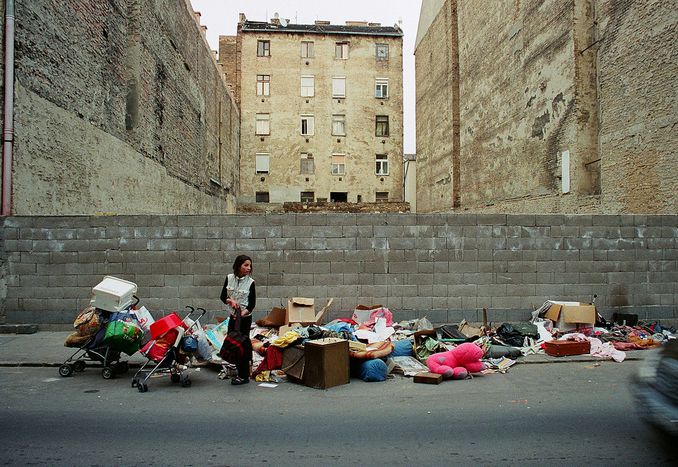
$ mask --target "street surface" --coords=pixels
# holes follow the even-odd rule
[[[605,361],[514,365],[507,374],[479,376],[471,380],[444,382],[440,385],[414,384],[411,379],[398,376],[381,384],[352,379],[350,384],[321,391],[285,382],[274,388],[259,387],[257,382],[237,387],[217,378],[217,371],[207,367],[193,374],[191,388],[171,383],[167,376],[149,381],[149,392],[141,394],[130,384],[134,369],[119,379],[103,380],[99,369],[89,368],[68,378],[59,377],[57,368],[0,367],[0,437],[3,465],[284,465],[307,466],[334,465],[580,465],[674,465],[676,449],[638,419],[628,387],[629,376],[638,369],[639,361],[617,363]]]

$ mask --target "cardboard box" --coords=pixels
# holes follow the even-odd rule
[[[592,304],[584,304],[577,302],[552,302],[551,306],[545,314],[545,318],[552,320],[555,327],[562,331],[566,331],[576,329],[582,326],[594,326],[596,319],[596,307]]]
[[[544,350],[547,355],[554,356],[563,356],[589,354],[590,352],[590,341],[562,341],[554,340],[544,343]]]
[[[316,313],[315,311],[314,298],[298,297],[293,297],[288,300],[287,309],[287,315],[285,324],[296,323],[306,326],[314,324],[320,324],[324,315],[329,308],[334,299],[330,298],[325,306],[321,310]]]
[[[325,389],[339,385],[348,384],[350,380],[348,341],[343,339],[335,338],[323,338],[325,339],[310,340],[305,342],[305,362],[303,372],[303,382],[306,386],[318,389]]]
[[[287,324],[287,312],[286,308],[278,307],[273,307],[269,313],[266,317],[256,321],[257,326],[266,327],[277,327],[282,326]]]
[[[414,375],[413,380],[415,383],[434,384],[440,384],[442,381],[442,375],[430,372],[421,372]]]

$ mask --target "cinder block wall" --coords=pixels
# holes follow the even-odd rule
[[[142,303],[157,316],[189,305],[205,307],[217,316],[223,307],[218,298],[223,282],[237,253],[252,255],[258,297],[256,319],[293,296],[312,296],[319,302],[334,297],[329,318],[348,317],[357,304],[383,304],[392,310],[396,320],[426,316],[434,323],[482,320],[482,308],[487,308],[491,322],[522,321],[547,299],[590,301],[595,293],[601,314],[608,317],[615,311],[638,313],[641,318],[676,323],[678,296],[678,216],[615,215],[611,216],[428,214],[270,214],[213,216],[10,217],[2,219],[2,292],[4,316],[7,323],[38,323],[44,327],[69,325],[77,311],[88,303],[92,288],[107,274],[136,282]]]

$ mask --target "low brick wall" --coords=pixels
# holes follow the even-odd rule
[[[463,319],[479,323],[484,307],[493,323],[524,320],[547,299],[590,301],[594,294],[603,317],[618,311],[638,313],[641,318],[676,323],[678,298],[678,216],[598,215],[352,214],[283,214],[206,216],[138,216],[12,217],[2,219],[2,309],[6,323],[36,323],[42,326],[70,324],[77,310],[87,304],[92,289],[106,274],[134,281],[143,304],[157,316],[190,305],[204,307],[217,315],[223,306],[217,297],[235,256],[241,252],[252,256],[258,297],[256,319],[293,296],[312,296],[319,302],[335,298],[328,318],[348,317],[357,304],[383,304],[393,311],[396,321],[425,316],[435,323],[456,322]]]

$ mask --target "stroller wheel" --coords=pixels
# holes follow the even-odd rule
[[[65,377],[71,376],[73,371],[73,369],[70,365],[66,364],[64,364],[59,367],[59,372],[60,376]]]
[[[148,387],[147,384],[143,383],[139,383],[137,387],[139,392],[142,393],[146,392],[148,391]]]
[[[192,381],[188,378],[187,378],[182,381],[182,387],[190,387],[192,383]]]
[[[129,365],[127,361],[121,361],[123,362],[118,362],[115,366],[115,371],[118,373],[125,373],[129,371]]]
[[[114,372],[112,368],[110,367],[104,367],[102,370],[102,377],[105,379],[110,379],[114,376]]]
[[[181,381],[181,379],[180,375],[176,373],[172,373],[170,377],[172,382],[175,383],[177,383]]]
[[[73,369],[77,372],[83,372],[86,366],[85,362],[81,360],[78,360],[73,363]]]
[[[135,377],[134,379],[132,379],[131,385],[133,388],[138,386],[138,381]]]

